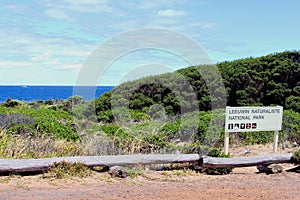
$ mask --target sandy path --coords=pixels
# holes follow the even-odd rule
[[[280,174],[269,175],[256,173],[257,171],[255,167],[243,168],[235,169],[231,175],[212,176],[191,172],[187,173],[163,172],[145,172],[143,175],[133,179],[131,178],[124,179],[110,178],[107,173],[95,173],[90,177],[82,179],[72,179],[56,180],[44,179],[41,175],[22,177],[17,176],[13,177],[0,177],[0,199],[98,199],[194,199],[283,199],[291,199],[295,200],[300,199],[300,174],[293,172],[284,172]],[[285,164],[284,169],[292,168],[295,166]]]
[[[285,171],[296,166],[289,164],[283,164],[284,172],[280,174],[267,175],[265,174],[257,174],[257,170],[255,167],[241,168],[234,169],[230,175],[212,176],[189,171],[186,173],[182,171],[164,172],[152,171],[144,172],[144,174],[135,178],[128,178],[124,179],[112,178],[106,173],[93,173],[90,177],[81,179],[73,178],[74,179],[52,180],[48,178],[43,178],[43,175],[27,176],[0,176],[0,200],[5,199],[73,199],[78,200],[89,199],[128,199],[126,200],[170,199],[174,200],[178,199],[215,199],[245,199],[249,200],[256,199],[283,199],[300,200],[300,173]],[[231,148],[231,156],[243,156],[246,149],[252,151],[251,155],[267,153],[271,153],[272,145],[267,146],[258,145],[247,147]],[[290,153],[296,149],[290,149],[278,153]]]

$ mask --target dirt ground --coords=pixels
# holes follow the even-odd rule
[[[294,172],[288,171],[296,166],[289,164],[282,164],[284,173],[267,175],[262,173],[258,173],[257,167],[239,168],[234,169],[232,174],[226,175],[220,175],[216,176],[199,173],[192,171],[146,171],[135,178],[125,178],[127,179],[112,178],[106,173],[93,173],[89,178],[81,178],[63,179],[61,180],[45,178],[41,175],[27,176],[4,176],[0,177],[0,199],[81,199],[137,199],[141,200],[146,199],[215,199],[283,199],[300,200],[300,175],[299,171]],[[234,149],[233,151],[236,155],[245,150]]]

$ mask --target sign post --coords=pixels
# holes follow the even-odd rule
[[[273,148],[273,152],[277,152],[278,144],[279,131],[274,131],[274,139]]]
[[[226,107],[225,133],[224,146],[224,151],[227,155],[229,151],[229,132],[242,132],[263,131],[274,131],[274,138],[273,151],[276,152],[278,147],[278,138],[279,132],[282,128],[282,118],[283,110],[282,106],[270,106],[266,107]]]
[[[224,153],[227,154],[229,153],[229,132],[225,131],[224,144]]]

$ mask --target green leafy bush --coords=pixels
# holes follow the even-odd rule
[[[298,150],[296,150],[293,154],[292,158],[292,162],[299,165],[300,163],[300,149]]]
[[[205,111],[211,110],[212,102],[217,105],[222,102],[224,103],[223,92],[217,83],[222,80],[216,79],[216,73],[220,71],[227,94],[227,106],[243,106],[258,105],[262,106],[277,105],[281,105],[286,109],[292,109],[299,112],[299,101],[300,87],[298,83],[300,79],[300,63],[299,65],[300,53],[297,51],[286,51],[256,58],[248,58],[227,62],[221,62],[214,66],[210,65],[193,66],[179,70],[173,73],[169,73],[147,77],[133,81],[127,82],[120,85],[110,92],[103,95],[96,99],[96,107],[97,113],[111,109],[111,103],[112,95],[118,97],[121,105],[122,100],[127,100],[130,109],[143,111],[146,107],[149,108],[153,105],[157,104],[162,105],[168,116],[174,116],[182,114],[182,109],[188,112],[192,112],[196,110]],[[214,96],[213,99],[208,88],[214,88]],[[199,72],[206,74],[205,81]],[[210,70],[216,66],[217,70]],[[185,80],[189,83],[185,85]]]
[[[298,142],[296,143],[300,144],[300,113],[290,110],[285,110],[283,113],[283,119],[281,135],[282,135],[284,139],[293,142]]]
[[[85,165],[81,163],[72,163],[64,161],[60,162],[55,162],[46,173],[44,173],[43,177],[46,178],[51,178],[60,179],[65,178],[78,177],[83,178],[88,176],[91,174],[91,170]]]
[[[211,118],[211,114],[208,112],[194,112],[187,114],[180,119],[167,123],[162,127],[161,132],[166,134],[170,139],[179,139],[186,142],[188,141],[198,143],[202,143],[207,135],[206,131],[207,132],[209,124]]]
[[[116,125],[112,124],[108,124],[108,125],[101,126],[101,130],[105,132],[108,135],[106,136],[115,137],[124,138],[128,137],[128,134],[120,127]]]
[[[194,153],[201,155],[206,155],[209,148],[209,147],[201,145],[203,144],[198,143],[189,143],[184,145],[178,146],[176,148],[180,153],[187,154],[196,154]]]
[[[8,108],[0,107],[0,113],[5,114],[11,116],[19,116],[18,121],[14,121],[14,123],[7,127],[7,131],[11,133],[17,134],[21,134],[26,133],[34,135],[39,134],[39,133],[49,135],[53,135],[59,138],[62,138],[70,140],[75,140],[80,139],[76,132],[74,125],[74,120],[72,116],[68,113],[64,111],[60,110],[55,111],[55,110],[45,108],[33,109],[24,107],[16,108]],[[23,116],[21,120],[20,116]],[[29,120],[24,120],[28,118]]]
[[[98,112],[98,116],[96,117],[98,117],[98,121],[100,122],[107,123],[112,123],[114,120],[113,114],[111,110],[104,110],[106,111],[102,111]]]
[[[163,136],[158,134],[146,134],[148,135],[144,135],[142,138],[142,140],[148,143],[156,145],[159,147],[163,147],[167,145],[168,144],[165,140]]]
[[[21,101],[10,99],[11,98],[7,99],[7,101],[3,103],[2,104],[3,107],[13,108],[21,105],[23,103],[19,102]]]
[[[238,133],[239,140],[243,143],[247,145],[260,144],[264,144],[269,143],[273,141],[274,132],[270,132],[263,131],[259,132],[242,132]]]
[[[176,120],[175,122],[171,122],[167,123],[162,127],[161,132],[163,132],[168,136],[173,136],[179,131],[180,125],[180,120]]]
[[[205,168],[205,173],[209,174],[210,175],[217,175],[230,174],[232,172],[232,168],[207,168],[206,170]],[[228,154],[224,154],[220,149],[216,148],[213,148],[209,150],[208,155],[209,156],[214,157],[218,157],[227,158],[231,156]]]
[[[133,109],[129,110],[130,116],[131,114],[131,119],[135,122],[146,122],[150,120],[150,119],[149,115],[143,112],[136,110],[131,110]]]

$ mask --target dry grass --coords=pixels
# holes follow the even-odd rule
[[[53,136],[41,135],[34,136],[30,135],[13,135],[8,133],[4,130],[0,130],[0,157],[3,158],[36,158],[57,157],[70,156],[109,155],[123,154],[131,152],[130,148],[121,150],[120,148],[115,145],[115,141],[104,136],[100,134],[94,134],[82,136],[81,140],[75,141],[69,141],[65,139],[59,139]],[[135,145],[133,141],[132,146]]]
[[[88,177],[92,172],[87,166],[81,163],[71,163],[63,161],[62,162],[54,163],[47,172],[43,176],[43,178],[61,179],[66,178],[78,177],[81,178]]]
[[[59,139],[55,139],[54,137],[45,136],[41,135],[37,136],[32,136],[14,135],[8,134],[4,129],[0,133],[0,158],[39,158],[61,156],[68,156],[77,155],[82,148],[80,142],[76,142]]]
[[[122,141],[118,139],[112,139],[107,137],[100,133],[82,135],[80,140],[76,141],[69,141],[65,139],[59,139],[53,136],[41,135],[34,136],[30,135],[15,135],[7,133],[5,130],[0,130],[0,158],[13,158],[17,159],[22,158],[43,158],[52,157],[75,156],[88,156],[111,155],[132,154],[137,153],[141,153],[141,148],[147,152],[152,148],[148,147],[138,138],[134,138]]]

